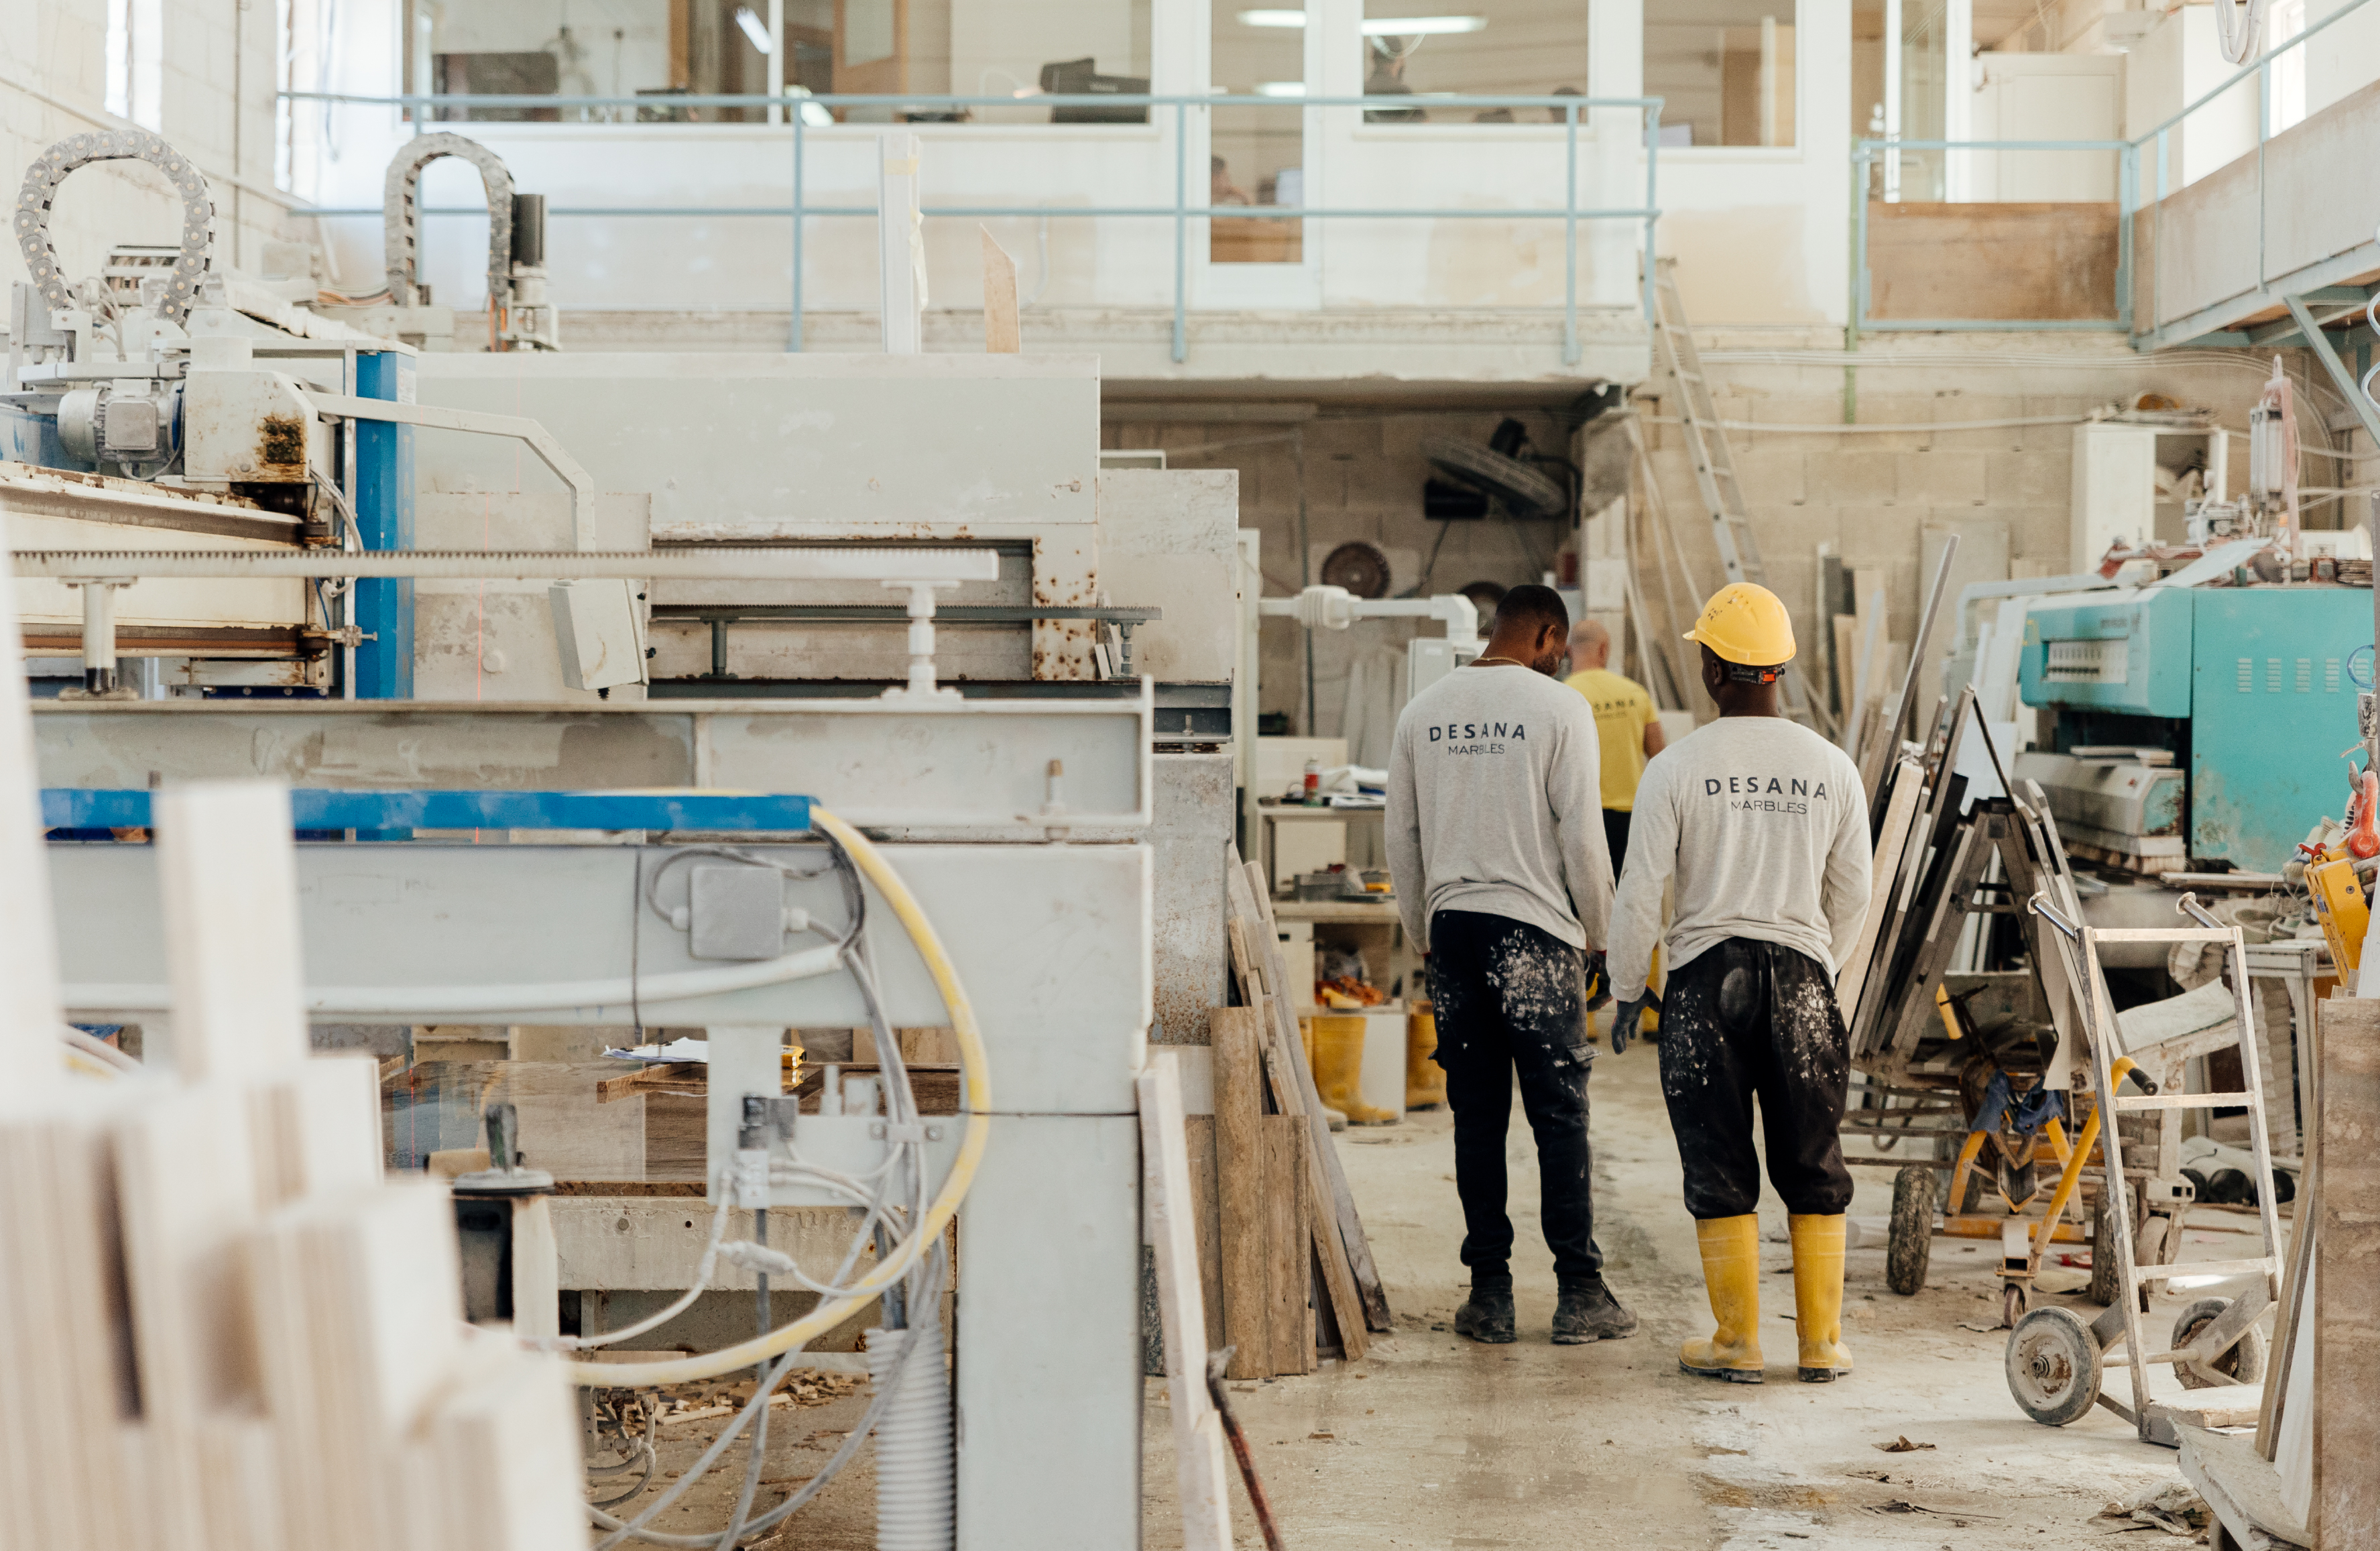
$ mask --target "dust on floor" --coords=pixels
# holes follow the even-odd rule
[[[2129,1528],[2128,1547],[2190,1542],[2096,1516],[2109,1503],[2179,1474],[2174,1453],[2136,1442],[2130,1427],[2102,1409],[2059,1431],[2034,1424],[2015,1407],[2001,1370],[2006,1332],[1976,1331],[1998,1318],[1996,1243],[1936,1240],[1927,1288],[1906,1300],[1887,1289],[1880,1244],[1850,1252],[1843,1328],[1857,1371],[1833,1386],[1795,1383],[1791,1264],[1774,1193],[1765,1197],[1761,1334],[1770,1381],[1759,1387],[1719,1385],[1678,1372],[1677,1344],[1709,1328],[1693,1227],[1681,1204],[1679,1160],[1659,1093],[1657,1052],[1641,1048],[1597,1060],[1591,1091],[1597,1236],[1615,1293],[1640,1315],[1640,1332],[1626,1340],[1558,1349],[1547,1339],[1556,1291],[1536,1212],[1534,1148],[1517,1117],[1510,1149],[1521,1342],[1502,1348],[1463,1342],[1447,1328],[1465,1286],[1449,1120],[1441,1110],[1417,1113],[1398,1127],[1350,1130],[1336,1140],[1399,1321],[1361,1363],[1327,1362],[1316,1374],[1232,1386],[1290,1546],[1721,1548],[1725,1551],[1812,1551],[1812,1547],[1963,1547],[1991,1538],[2033,1549],[2097,1546]],[[1147,1547],[1180,1545],[1166,1386],[1150,1381],[1144,1423]],[[2241,1254],[2252,1218],[2194,1217],[2185,1259]],[[1854,1217],[1888,1215],[1892,1171],[1861,1167]],[[2100,1312],[2079,1294],[2088,1271],[2058,1266],[2044,1278],[2088,1319]],[[1234,1531],[1241,1545],[1260,1545],[1244,1496],[1234,1490]],[[2160,1330],[2194,1293],[2157,1298],[2148,1325]],[[1883,1452],[1902,1437],[1933,1447]]]

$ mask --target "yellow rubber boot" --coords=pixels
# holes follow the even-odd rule
[[[1393,1124],[1397,1117],[1393,1112],[1365,1104],[1360,1093],[1360,1078],[1366,1021],[1363,1016],[1335,1016],[1318,1014],[1313,1020],[1312,1067],[1318,1095],[1326,1107],[1342,1112],[1353,1125]]]
[[[1407,1017],[1406,1106],[1408,1110],[1424,1106],[1444,1105],[1447,1101],[1445,1071],[1431,1058],[1437,1046],[1438,1038],[1433,1010],[1427,1003],[1422,1003]]]
[[[1788,1217],[1792,1251],[1799,1354],[1798,1377],[1806,1383],[1828,1383],[1852,1372],[1852,1355],[1840,1340],[1847,1221],[1843,1215],[1793,1215]]]
[[[1759,1257],[1757,1215],[1746,1215],[1698,1221],[1696,1227],[1708,1298],[1717,1327],[1710,1339],[1687,1341],[1680,1349],[1680,1366],[1685,1372],[1742,1384],[1759,1384],[1765,1379],[1757,1336]]]

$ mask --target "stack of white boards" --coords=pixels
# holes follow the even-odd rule
[[[267,782],[167,788],[155,797],[155,843],[168,950],[172,1065],[103,1081],[71,1076],[60,1059],[57,965],[22,678],[0,672],[0,1551],[583,1551],[587,1539],[576,1406],[560,1361],[464,1323],[452,1208],[443,1184],[382,1179],[377,1069],[368,1057],[310,1056],[298,964],[299,928],[288,793]],[[13,660],[17,630],[0,604],[0,661]]]

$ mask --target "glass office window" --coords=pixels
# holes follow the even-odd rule
[[[1795,30],[1792,0],[1669,0],[1645,9],[1644,92],[1664,98],[1660,135],[1664,146],[1791,146],[1796,142]]]
[[[768,0],[407,0],[407,91],[467,95],[631,96],[651,100],[630,109],[450,106],[437,111],[443,118],[758,123],[770,117],[769,108],[675,105],[671,98],[704,94],[768,94],[781,79],[788,93],[1003,96],[1015,103],[956,111],[939,104],[854,108],[836,115],[850,121],[1144,122],[1145,107],[1057,107],[1033,100],[1047,93],[1135,94],[1149,89],[1150,0],[784,0],[782,44],[771,31]]]
[[[1413,107],[1367,109],[1369,122],[1561,122],[1561,108],[1432,104],[1431,98],[1487,95],[1582,95],[1586,86],[1588,9],[1572,0],[1366,0],[1361,27],[1366,95],[1413,96]]]
[[[1296,9],[1236,7],[1226,2],[1211,12],[1210,89],[1214,93],[1280,100],[1285,105],[1220,105],[1211,112],[1209,203],[1218,208],[1245,206],[1296,207],[1304,204],[1304,111],[1294,104],[1306,94],[1305,12]],[[1217,263],[1293,263],[1302,261],[1302,223],[1286,219],[1218,216],[1210,225],[1210,261]]]

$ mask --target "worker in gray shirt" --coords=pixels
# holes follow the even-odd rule
[[[1552,1340],[1570,1345],[1630,1335],[1637,1321],[1605,1287],[1593,1228],[1586,1092],[1591,1050],[1584,1003],[1588,959],[1606,938],[1613,888],[1601,809],[1601,763],[1592,708],[1557,677],[1565,664],[1569,621],[1562,600],[1549,588],[1525,584],[1503,596],[1482,655],[1412,697],[1395,729],[1387,793],[1386,837],[1394,889],[1409,941],[1428,956],[1428,978],[1454,1130],[1456,1180],[1467,1227],[1462,1252],[1472,1284],[1454,1327],[1470,1339],[1500,1344],[1516,1339],[1505,1156],[1514,1071],[1539,1154],[1542,1218],[1560,1288]]]
[[[1684,1371],[1740,1383],[1758,1383],[1759,1159],[1753,1137],[1754,1096],[1758,1097],[1769,1177],[1790,1213],[1800,1379],[1825,1383],[1852,1371],[1840,1334],[1846,1209],[1853,1191],[1839,1142],[1848,1082],[1848,1037],[1834,995],[1834,973],[1859,937],[1870,893],[1871,845],[1864,792],[1855,765],[1839,748],[1781,715],[1779,683],[1796,650],[1785,605],[1765,588],[1738,582],[1714,595],[1686,639],[1699,644],[1703,681],[1720,716],[1654,758],[1639,786],[1609,953],[1617,1053],[1650,1002],[1645,980],[1660,928],[1665,887],[1676,885],[1659,1036],[1662,1085],[1682,1159],[1686,1206],[1695,1221],[1716,1333],[1682,1347]]]

